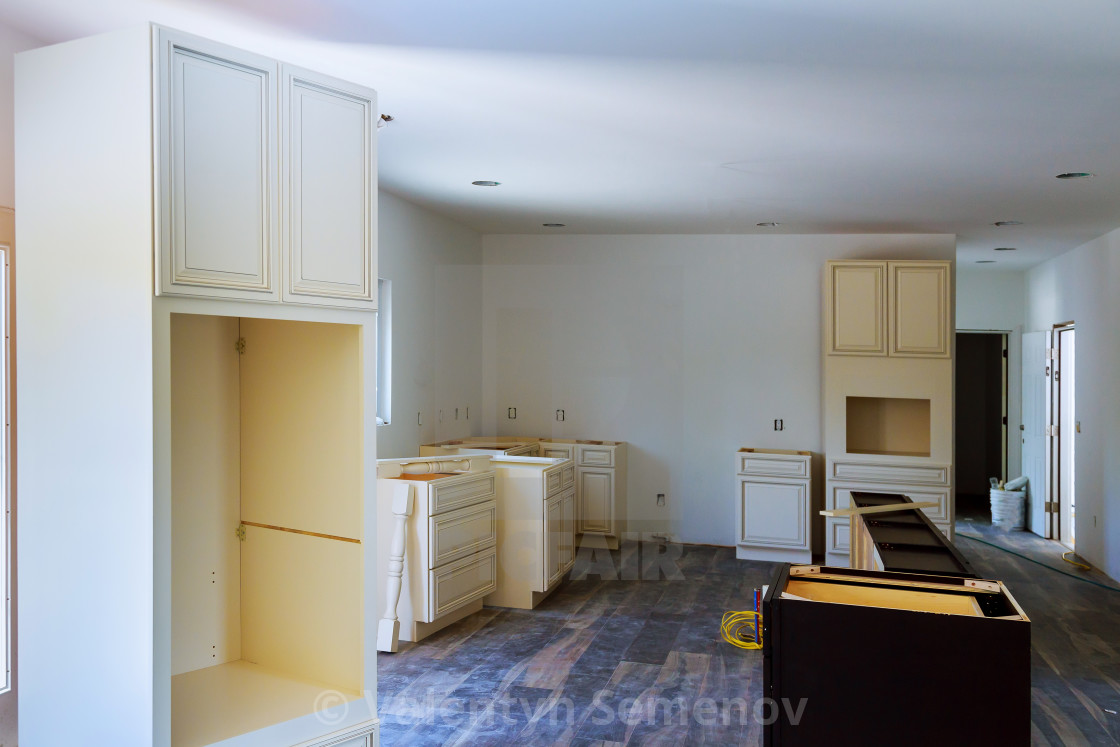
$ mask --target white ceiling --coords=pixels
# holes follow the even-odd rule
[[[379,138],[380,176],[383,187],[486,233],[775,233],[942,232],[958,234],[961,267],[982,259],[998,260],[990,269],[1022,268],[1120,227],[1120,6],[1111,0],[1026,3],[1014,0],[472,0],[0,0],[0,21],[51,43],[152,20],[371,85],[379,91],[381,110],[397,119]],[[1061,182],[1056,173],[1093,171],[1094,179]],[[478,178],[503,182],[493,189],[470,186]],[[1023,226],[996,228],[998,220],[1020,220]],[[544,222],[566,222],[564,229],[542,229]]]

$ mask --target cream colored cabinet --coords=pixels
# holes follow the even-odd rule
[[[511,456],[494,456],[492,462],[497,478],[498,533],[497,548],[499,564],[496,589],[484,599],[487,605],[531,610],[553,591],[574,562],[574,527],[575,465],[569,460]]]
[[[850,495],[852,491],[860,491],[904,494],[915,502],[936,502],[938,506],[921,509],[941,532],[952,542],[954,514],[952,502],[951,471],[949,465],[941,464],[894,462],[888,463],[871,463],[855,460],[828,460],[825,503],[828,509],[850,507]],[[826,517],[825,549],[828,565],[847,566],[849,562],[850,544],[850,519]]]
[[[581,536],[581,543],[600,541],[611,549],[617,549],[621,535],[626,531],[626,495],[627,463],[625,442],[578,441],[574,444],[576,463],[576,482],[575,511],[576,533]]]
[[[155,102],[158,127],[159,241],[159,292],[169,294],[279,301],[277,273],[279,239],[277,174],[279,65],[275,61],[198,38],[163,29],[154,30],[157,73]]]
[[[811,496],[810,453],[803,451],[756,449],[740,449],[736,454],[737,481],[739,490],[737,503],[738,521],[737,558],[791,562],[812,562],[811,541]]]
[[[443,458],[429,474],[403,474],[400,468],[411,460],[391,459],[378,461],[378,563],[379,613],[383,618],[386,612],[385,591],[390,573],[390,551],[394,526],[393,496],[401,482],[410,485],[413,492],[412,513],[405,521],[404,566],[396,615],[400,621],[400,640],[418,641],[482,607],[482,598],[495,590],[498,570],[497,538],[498,534],[497,479],[486,457],[477,456],[472,459]],[[466,463],[471,464],[469,472],[457,472]]]
[[[915,357],[949,357],[951,333],[949,308],[950,298],[949,263],[941,261],[910,261],[906,262],[888,262],[889,355]]]
[[[826,332],[826,352],[831,355],[851,355],[909,357],[949,357],[951,325],[950,300],[950,263],[946,261],[891,261],[845,260],[828,262],[825,282]]]
[[[579,482],[580,508],[579,533],[592,534],[615,535],[614,514],[614,472],[610,469],[597,469],[580,467],[579,472]]]
[[[863,355],[887,355],[887,263],[880,261],[829,261],[825,288],[827,349],[830,354]]]
[[[375,124],[377,119],[375,92],[336,79],[285,65],[282,70],[284,125],[282,165],[285,210],[283,231],[284,300],[305,303],[324,303],[368,308],[376,304],[375,227],[376,195]]]
[[[369,308],[376,308],[376,159],[375,155],[376,95],[374,91],[175,31],[153,29],[157,71],[154,92],[157,144],[158,213],[157,294]]]

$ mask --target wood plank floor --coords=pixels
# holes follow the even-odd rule
[[[400,654],[378,654],[378,705],[382,745],[761,745],[761,728],[752,710],[762,693],[761,652],[739,650],[720,640],[719,623],[723,611],[750,609],[753,589],[769,581],[774,564],[736,560],[732,548],[676,546],[643,552],[635,544],[615,553],[581,557],[587,577],[568,581],[533,612],[487,608],[418,644],[403,644]],[[956,544],[984,576],[1003,580],[1032,620],[1032,743],[1039,745],[1120,745],[1120,595],[1059,574],[979,542],[962,537]],[[1003,545],[1055,568],[1082,575],[1060,558],[1060,546],[1027,533],[995,531],[981,519],[958,521],[958,530]],[[673,576],[650,580],[650,560]],[[1107,585],[1111,581],[1095,571],[1087,576]]]

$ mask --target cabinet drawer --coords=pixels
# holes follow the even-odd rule
[[[562,471],[558,469],[554,469],[545,473],[546,491],[546,497],[549,497],[560,492],[563,488],[563,478]]]
[[[897,464],[873,463],[837,460],[829,463],[829,478],[865,482],[878,482],[905,485],[942,485],[946,486],[950,484],[950,469],[949,465]]]
[[[493,546],[496,542],[496,502],[492,500],[480,504],[434,516],[429,519],[429,549],[428,568],[434,568],[488,547]]]
[[[432,486],[429,493],[429,504],[428,513],[432,515],[473,504],[489,498],[495,494],[495,477],[493,473],[484,473],[450,485]]]
[[[576,469],[574,465],[569,465],[562,468],[561,473],[561,488],[566,489],[572,487],[575,482]]]
[[[574,444],[561,444],[545,442],[540,442],[540,456],[547,458],[573,459],[575,448]]]
[[[426,621],[430,622],[447,613],[481,598],[496,589],[496,548],[491,548],[429,572],[428,585],[428,599],[429,615]]]
[[[577,463],[581,466],[613,467],[615,463],[613,447],[589,446],[577,445],[578,457]]]
[[[925,508],[921,509],[932,522],[947,522],[949,518],[949,506],[950,488],[932,488],[923,486],[870,484],[829,483],[827,487],[826,503],[829,508],[850,508],[850,492],[855,491],[897,493],[908,496],[913,502],[922,502],[933,501],[938,503],[937,508]]]
[[[737,454],[738,460],[738,473],[743,474],[798,478],[809,478],[809,457],[799,456],[741,452]]]

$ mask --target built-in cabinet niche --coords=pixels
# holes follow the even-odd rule
[[[363,431],[361,326],[189,314],[171,314],[171,504],[172,534],[171,657],[171,744],[180,747],[211,744],[317,712],[325,688],[356,701],[371,684],[363,660]]]
[[[930,457],[930,400],[924,399],[893,397],[861,397],[847,396],[846,401],[846,453],[851,454],[864,454],[915,457]]]

